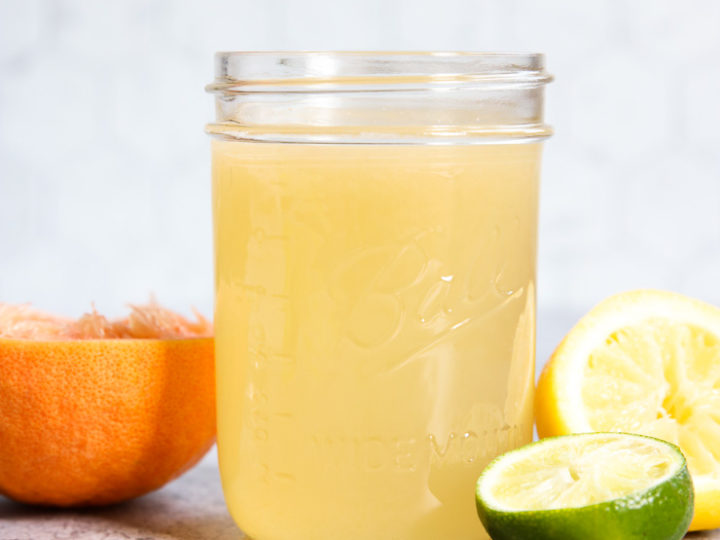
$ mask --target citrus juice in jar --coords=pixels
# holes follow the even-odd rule
[[[222,53],[218,55],[218,123],[211,124],[216,263],[216,346],[219,460],[228,509],[244,532],[257,540],[314,539],[388,539],[421,540],[487,538],[474,510],[474,483],[481,470],[495,455],[531,441],[534,360],[535,267],[540,141],[550,133],[542,123],[542,87],[548,79],[538,55],[327,53]]]

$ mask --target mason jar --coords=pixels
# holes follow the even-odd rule
[[[551,132],[543,120],[543,92],[550,79],[539,54],[351,52],[218,52],[215,81],[207,87],[216,99],[216,120],[206,128],[211,137],[215,257],[215,310],[219,462],[225,498],[232,516],[247,535],[258,540],[487,539],[475,510],[474,486],[479,473],[494,456],[532,440],[533,413],[537,212],[541,146]]]

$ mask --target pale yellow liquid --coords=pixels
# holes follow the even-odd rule
[[[487,538],[474,507],[474,484],[482,468],[497,454],[532,440],[536,231],[540,144],[441,146],[266,144],[214,140],[213,171],[216,256],[216,339],[220,468],[226,500],[234,519],[250,537],[260,540],[459,540]]]

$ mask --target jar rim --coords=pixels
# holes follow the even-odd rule
[[[489,144],[497,142],[533,142],[549,137],[551,130],[543,121],[544,86],[553,79],[545,69],[545,55],[533,53],[426,51],[229,51],[215,53],[215,80],[205,88],[215,95],[216,121],[205,130],[213,136],[239,140],[270,142],[401,144]]]
[[[479,51],[457,50],[375,50],[371,49],[365,50],[318,50],[312,49],[302,50],[280,49],[271,49],[269,50],[232,50],[216,51],[215,56],[295,56],[318,55],[357,56],[364,56],[368,57],[377,56],[475,56],[490,57],[494,56],[523,57],[544,57],[544,53],[538,53],[507,51]]]
[[[545,54],[534,53],[448,51],[223,51],[215,53],[215,80],[205,88],[209,92],[231,92],[235,89],[246,91],[277,91],[276,85],[290,87],[297,85],[307,86],[330,85],[342,88],[349,84],[355,86],[409,84],[501,84],[538,86],[551,82],[552,76],[545,71]]]

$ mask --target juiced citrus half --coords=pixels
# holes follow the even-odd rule
[[[663,439],[679,446],[686,457],[695,488],[695,513],[690,529],[694,530],[720,527],[720,309],[696,300],[668,292],[648,290],[625,293],[609,298],[590,311],[569,333],[553,354],[541,376],[536,397],[536,419],[540,437],[596,431],[617,431],[639,433]]]
[[[154,304],[133,307],[130,316],[112,322],[94,311],[76,320],[45,314],[29,307],[0,304],[0,493],[22,502],[63,506],[108,504],[132,498],[158,488],[196,463],[215,442],[214,370],[212,328],[201,316],[194,322]]]
[[[500,456],[483,471],[477,483],[476,497],[478,513],[492,540],[645,540],[679,540],[685,534],[693,513],[693,490],[685,459],[677,447],[666,442],[644,436],[615,433],[590,433],[544,439]]]

